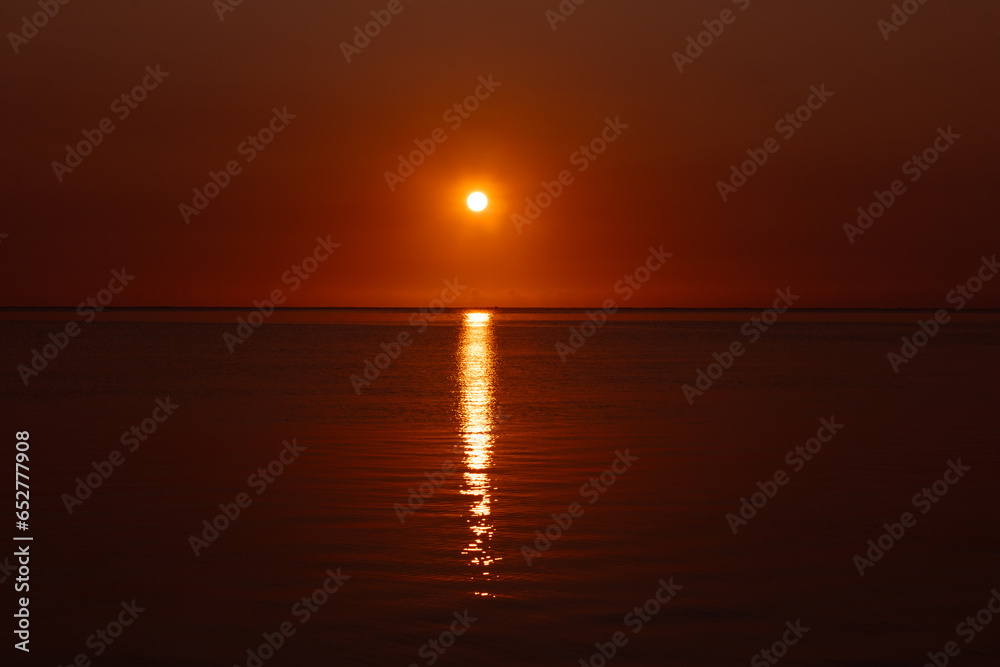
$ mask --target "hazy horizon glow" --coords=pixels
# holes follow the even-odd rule
[[[7,60],[0,74],[7,91],[8,142],[2,175],[7,186],[0,240],[0,306],[74,306],[106,287],[110,272],[124,268],[137,277],[112,306],[249,306],[284,288],[288,306],[378,307],[428,303],[447,279],[468,284],[455,306],[591,307],[615,296],[614,285],[639,265],[652,245],[674,256],[624,307],[766,307],[775,288],[801,293],[800,307],[946,307],[945,296],[1000,248],[990,176],[999,147],[1000,88],[984,84],[995,56],[997,4],[979,0],[954,5],[929,3],[886,41],[877,24],[891,13],[891,3],[722,2],[718,7],[695,2],[585,3],[554,29],[539,3],[513,0],[502,5],[403,4],[404,11],[348,63],[341,46],[373,10],[367,3],[244,3],[220,20],[211,3],[104,5],[71,3]],[[737,20],[680,71],[675,54],[727,5]],[[292,292],[283,276],[311,255],[318,236],[341,246]],[[115,126],[70,173],[53,167],[106,118]],[[843,228],[888,195],[898,179],[906,188],[852,245]],[[764,160],[724,202],[718,184],[749,159]],[[27,7],[14,2],[0,12],[0,24],[16,29]],[[944,137],[951,143],[925,170],[913,161]],[[991,283],[970,306],[1000,308],[1000,291]],[[490,200],[483,212],[470,211],[466,197],[479,190]]]

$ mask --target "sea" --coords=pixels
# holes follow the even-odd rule
[[[30,481],[30,512],[24,528],[10,520],[0,575],[7,620],[2,664],[144,666],[495,666],[926,665],[1000,665],[998,385],[1000,313],[962,312],[936,325],[933,311],[791,311],[776,316],[741,310],[521,310],[482,308],[433,313],[407,309],[291,309],[256,315],[249,309],[109,309],[88,323],[71,310],[4,310],[0,315],[2,421],[8,445],[0,466],[12,480],[19,450]],[[29,625],[30,654],[15,648],[22,626]]]

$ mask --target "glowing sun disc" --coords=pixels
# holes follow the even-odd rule
[[[488,202],[486,195],[481,192],[475,192],[470,194],[467,200],[467,203],[470,209],[477,212],[484,210],[487,206]]]

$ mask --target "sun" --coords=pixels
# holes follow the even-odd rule
[[[488,206],[488,200],[485,194],[477,191],[469,195],[467,199],[468,207],[472,210],[478,212],[482,211]]]

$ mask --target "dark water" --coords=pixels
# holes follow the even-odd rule
[[[922,665],[951,640],[962,650],[952,665],[1000,665],[1000,618],[966,641],[955,626],[985,607],[1000,579],[998,570],[997,317],[970,315],[949,324],[896,375],[885,358],[927,313],[789,314],[752,344],[740,328],[753,313],[618,313],[563,364],[555,348],[586,315],[582,312],[498,312],[480,323],[450,312],[421,332],[403,311],[286,312],[276,316],[230,354],[222,338],[242,312],[132,313],[91,323],[25,388],[15,370],[74,314],[8,315],[0,325],[6,374],[2,383],[4,432],[31,430],[31,664],[68,665],[82,652],[97,665],[247,665],[248,653],[284,623],[295,631],[264,664],[275,665],[523,665],[580,665],[621,632],[611,665],[744,665],[784,636],[797,640],[780,661],[800,665]],[[691,406],[680,389],[735,340],[748,350]],[[853,559],[906,511],[916,523],[861,577]],[[726,517],[781,469],[791,477],[734,536]],[[414,341],[358,396],[350,379],[403,331]],[[116,449],[124,462],[68,515],[65,496]],[[195,557],[190,539],[243,492],[252,502]],[[119,439],[167,398],[179,407],[131,452]],[[528,565],[522,550],[575,501],[583,511]],[[101,653],[91,637],[133,600],[145,610]],[[958,461],[968,468],[937,502],[915,506],[912,499]],[[823,419],[842,426],[808,462],[785,454],[816,435]],[[306,617],[300,602],[340,568],[342,586]],[[265,485],[255,476],[293,440],[305,449]],[[401,523],[397,510],[428,477],[442,483]],[[640,627],[635,612],[660,590],[663,580],[676,593],[666,604],[650,603]],[[0,584],[13,614],[12,577]],[[785,631],[797,622],[807,630],[800,640]],[[442,655],[427,645],[432,639],[448,646]],[[13,446],[1,466],[13,468]]]

